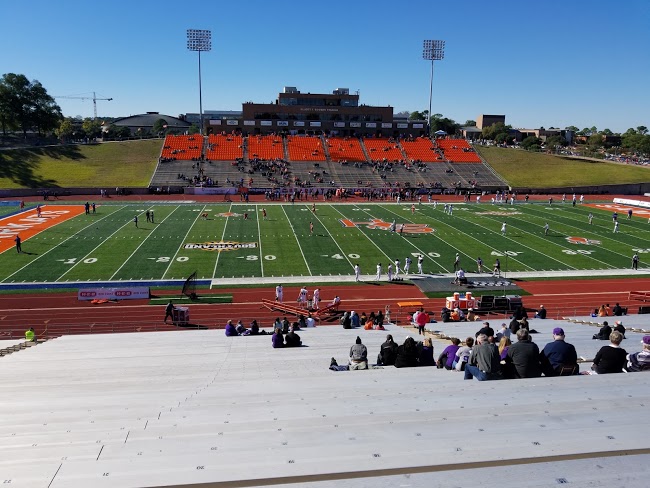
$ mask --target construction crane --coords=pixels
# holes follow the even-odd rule
[[[99,100],[111,101],[114,99],[112,98],[97,98],[95,92],[92,92],[94,96],[90,97],[80,96],[56,96],[53,98],[66,99],[92,100],[93,101],[94,111],[94,119],[97,119],[97,108],[96,101]]]

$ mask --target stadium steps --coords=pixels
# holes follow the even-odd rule
[[[331,157],[329,149],[329,147],[325,138],[321,133],[320,137],[321,139],[321,143],[323,147],[323,151],[327,162],[331,162]]]
[[[3,357],[25,349],[30,349],[28,348],[34,347],[46,341],[46,339],[40,339],[35,342],[21,341],[15,344],[7,346],[1,349],[0,350],[0,357]]]
[[[372,159],[366,146],[363,139],[359,138],[359,143],[361,147],[363,154],[365,155],[366,161],[370,162]]]
[[[242,157],[245,162],[250,162],[249,146],[248,142],[250,138],[246,137],[244,138],[243,139],[243,150]]]
[[[283,149],[283,153],[284,157],[282,158],[286,161],[289,161],[289,155],[288,142],[286,137],[283,137],[282,139]]]

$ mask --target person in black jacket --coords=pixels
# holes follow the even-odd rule
[[[547,312],[543,305],[540,305],[540,307],[538,311],[536,312],[535,317],[535,318],[546,319],[547,313]]]
[[[294,332],[293,328],[291,328],[289,332],[286,334],[285,341],[285,347],[298,347],[302,346],[302,343],[300,338],[299,335]]]
[[[394,365],[397,356],[398,346],[395,342],[391,334],[388,334],[384,343],[380,347],[380,351],[378,355],[377,362],[378,365]]]
[[[592,369],[598,374],[621,373],[627,362],[627,352],[619,346],[624,337],[617,331],[613,331],[610,335],[610,344],[602,347],[594,357]]]
[[[410,367],[418,367],[418,352],[417,345],[414,339],[409,336],[405,340],[404,344],[403,344],[398,347],[396,360],[395,361],[395,368]]]
[[[515,378],[532,378],[541,376],[540,353],[537,345],[531,341],[528,330],[522,328],[517,333],[518,342],[509,347],[506,358],[506,363],[511,364],[514,368],[514,374]]]
[[[598,333],[593,335],[592,339],[603,340],[609,340],[610,336],[612,332],[612,328],[609,326],[607,321],[604,321],[602,326]]]

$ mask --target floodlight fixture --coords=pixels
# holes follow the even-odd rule
[[[200,121],[200,134],[203,135],[204,128],[203,125],[202,96],[201,64],[201,52],[210,52],[212,46],[211,41],[212,34],[210,30],[188,29],[187,32],[187,50],[198,52],[199,84]]]
[[[430,89],[429,100],[429,111],[427,124],[428,130],[428,137],[431,137],[431,127],[432,105],[432,91],[433,69],[433,65],[434,61],[444,59],[445,40],[423,40],[423,50],[422,55],[423,59],[431,61]]]

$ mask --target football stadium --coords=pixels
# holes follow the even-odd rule
[[[270,104],[250,100],[258,94],[245,79],[238,81],[250,92],[238,99],[238,82],[231,78],[215,90],[210,60],[214,30],[186,30],[188,53],[167,53],[165,75],[184,70],[180,58],[198,55],[198,114],[192,102],[180,116],[165,115],[168,95],[155,95],[161,112],[124,110],[116,116],[97,116],[114,98],[103,94],[50,96],[44,85],[29,76],[7,72],[0,80],[0,436],[0,483],[18,487],[442,487],[453,486],[548,487],[562,484],[584,487],[630,487],[644,482],[650,473],[650,430],[645,422],[650,396],[650,352],[650,136],[641,124],[626,131],[514,127],[476,100],[471,103],[484,113],[462,125],[438,113],[435,82],[451,72],[433,73],[445,57],[445,41],[421,40],[429,110],[400,112],[401,89],[366,100],[359,89],[319,89],[318,74],[309,74],[309,52],[291,53],[290,64],[305,68],[299,88],[288,75]],[[228,86],[233,104],[203,111],[203,98]],[[72,101],[93,101],[94,118],[72,117],[71,106]],[[276,72],[255,81],[273,94]],[[202,68],[210,81],[201,85]]]

